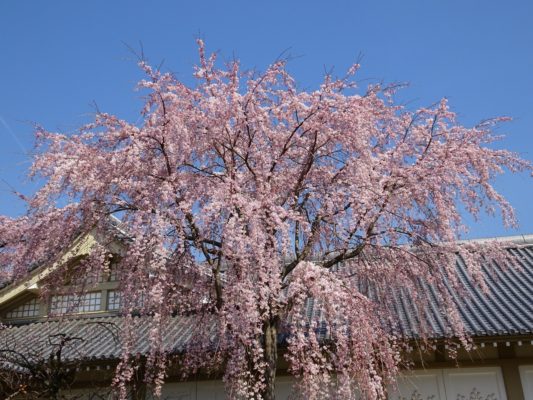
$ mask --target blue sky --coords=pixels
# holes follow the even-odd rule
[[[134,121],[139,117],[140,94],[134,91],[135,83],[142,77],[128,46],[139,50],[141,41],[148,61],[157,65],[164,61],[164,69],[174,71],[180,79],[190,83],[192,68],[197,59],[195,38],[203,37],[209,50],[220,50],[222,58],[239,58],[244,67],[263,69],[284,51],[294,56],[289,68],[303,88],[314,88],[320,81],[325,68],[342,72],[362,54],[361,81],[408,82],[410,86],[399,97],[413,107],[431,104],[445,96],[463,124],[472,125],[484,118],[505,115],[515,118],[499,130],[508,136],[498,146],[519,152],[524,158],[533,159],[533,1],[516,1],[392,1],[213,1],[58,1],[48,2],[19,0],[0,2],[0,214],[17,215],[23,212],[23,205],[11,192],[11,187],[28,194],[36,187],[25,178],[33,145],[33,122],[50,130],[71,131],[91,119],[94,101],[101,110]],[[505,230],[500,220],[486,216],[478,224],[468,219],[470,238],[533,232],[533,181],[528,175],[506,175],[496,180],[496,186],[515,206],[520,224],[519,230]]]

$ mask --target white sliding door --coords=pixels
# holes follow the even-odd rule
[[[430,369],[422,371],[416,370],[405,374],[398,380],[398,389],[390,394],[389,398],[392,400],[507,400],[501,370],[498,366],[481,368]]]
[[[533,365],[528,365],[526,366],[520,366],[519,368],[523,391],[524,391],[524,396],[525,400],[533,400]]]

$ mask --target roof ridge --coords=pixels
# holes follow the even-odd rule
[[[457,243],[483,243],[493,241],[508,242],[516,244],[520,244],[524,245],[533,244],[533,234],[520,234],[516,235],[500,236],[478,238],[470,239],[458,240]]]

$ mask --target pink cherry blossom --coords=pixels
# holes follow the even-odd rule
[[[199,370],[222,374],[230,398],[272,399],[280,345],[290,371],[297,379],[299,392],[307,399],[353,398],[357,392],[367,399],[382,399],[403,364],[402,339],[393,305],[399,295],[410,296],[419,312],[421,338],[429,334],[423,311],[428,294],[423,285],[432,285],[448,317],[450,335],[468,341],[446,285],[462,290],[455,268],[457,253],[463,257],[473,278],[483,287],[481,244],[460,245],[455,241],[464,230],[461,209],[476,216],[499,209],[505,225],[515,225],[513,209],[491,184],[494,177],[504,171],[531,170],[531,165],[512,152],[492,148],[494,126],[505,119],[488,120],[472,128],[461,126],[445,100],[434,106],[413,111],[394,103],[393,89],[374,86],[359,92],[355,84],[356,64],[341,80],[327,75],[317,90],[300,90],[281,59],[261,74],[242,72],[237,61],[219,69],[215,55],[207,56],[200,41],[200,61],[194,72],[196,85],[192,87],[141,62],[147,78],[138,85],[148,93],[139,125],[99,112],[94,122],[69,135],[37,130],[38,151],[30,172],[45,182],[28,203],[27,216],[0,219],[1,279],[20,279],[33,267],[56,260],[80,235],[100,231],[92,253],[78,268],[95,273],[109,268],[110,261],[120,271],[124,319],[128,321],[123,340],[124,355],[114,380],[123,396],[134,373],[135,323],[132,312],[151,316],[151,350],[146,356],[146,378],[158,394],[168,366],[177,361],[184,376]],[[191,318],[191,341],[177,359],[164,348],[164,333],[173,316]],[[108,253],[110,244],[119,241],[124,248],[110,260]],[[121,232],[110,228],[110,217],[119,216]],[[493,257],[505,257],[498,244],[490,246]],[[307,315],[312,300],[314,315]]]

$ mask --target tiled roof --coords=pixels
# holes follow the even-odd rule
[[[514,268],[502,268],[497,266],[489,271],[484,267],[485,281],[489,288],[489,293],[484,293],[480,287],[472,282],[468,275],[463,261],[459,258],[457,264],[459,277],[466,289],[466,297],[459,294],[448,288],[456,304],[468,334],[475,337],[510,335],[528,335],[533,334],[533,246],[517,248],[512,248],[508,250],[516,264]],[[396,301],[402,335],[409,337],[416,337],[418,324],[412,305],[406,298]],[[429,309],[430,332],[434,338],[446,337],[445,321],[438,306],[434,290],[426,285],[427,289],[430,293],[431,303]]]
[[[63,348],[62,355],[63,361],[70,361],[82,359],[87,360],[116,359],[120,358],[121,350],[120,332],[124,327],[124,318],[118,316],[69,319],[39,322],[23,325],[13,326],[0,331],[0,349],[15,349],[20,353],[29,355],[35,359],[47,358],[58,347],[53,347],[60,342],[62,337],[70,338],[68,342]],[[183,348],[184,344],[190,341],[194,324],[193,318],[185,317],[174,317],[164,333],[165,352],[176,352]],[[138,340],[132,352],[134,354],[149,354],[149,338],[151,325],[148,317],[133,317],[134,335]]]
[[[460,259],[457,264],[460,278],[463,282],[469,295],[464,302],[462,296],[452,292],[467,331],[471,336],[478,337],[533,335],[533,244],[526,247],[508,248],[519,268],[496,268],[493,274],[485,271],[486,281],[490,289],[490,293],[485,293],[470,280]],[[40,322],[6,328],[0,331],[0,346],[14,348],[21,352],[39,353],[42,357],[48,355],[52,348],[50,344],[51,338],[56,341],[61,333],[74,339],[65,348],[63,356],[65,360],[84,359],[88,360],[101,359],[116,359],[120,357],[121,349],[119,334],[124,325],[123,317],[109,317],[68,319]],[[164,336],[165,352],[177,352],[191,341],[195,324],[194,317],[174,317],[168,325]],[[395,307],[400,320],[400,331],[406,338],[416,338],[419,334],[419,322],[412,304],[406,297],[398,297]],[[428,310],[432,338],[441,338],[446,336],[445,319],[440,313],[432,288],[426,286],[432,300]],[[149,317],[134,317],[137,342],[134,353],[147,354],[149,350],[149,338],[150,324]],[[308,315],[314,315],[315,301],[308,301]]]

